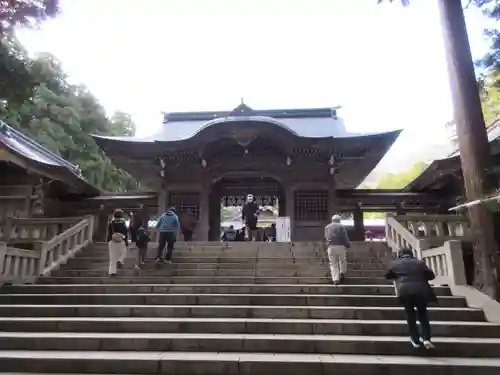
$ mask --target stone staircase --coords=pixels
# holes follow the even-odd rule
[[[134,251],[117,278],[107,278],[107,249],[105,244],[97,244],[83,251],[50,277],[41,279],[37,285],[4,286],[0,299],[0,373],[143,374],[186,374],[319,375],[418,374],[427,370],[446,375],[500,374],[500,326],[486,322],[483,311],[467,308],[464,298],[452,297],[447,287],[435,287],[440,301],[430,312],[437,349],[431,353],[413,349],[408,342],[403,311],[395,297],[392,285],[381,277],[391,257],[390,249],[381,243],[355,243],[348,256],[349,268],[346,284],[337,286],[331,284],[321,245],[312,243],[281,244],[257,243],[237,243],[230,246],[217,243],[178,244],[173,263],[158,269],[151,260],[138,277],[133,275]]]

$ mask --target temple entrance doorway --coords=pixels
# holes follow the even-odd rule
[[[212,183],[209,199],[209,241],[220,241],[221,235],[223,228],[232,225],[239,230],[243,225],[241,214],[241,210],[248,194],[252,194],[256,202],[262,210],[259,216],[259,226],[269,226],[274,222],[276,217],[285,215],[285,196],[282,184],[276,179],[269,177],[224,177]]]

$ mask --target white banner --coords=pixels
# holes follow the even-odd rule
[[[276,241],[279,242],[291,242],[291,224],[290,217],[277,217],[276,220]]]

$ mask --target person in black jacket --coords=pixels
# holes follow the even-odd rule
[[[112,220],[108,223],[107,238],[109,253],[109,270],[108,272],[110,276],[116,276],[117,272],[117,269],[122,267],[126,256],[128,243],[128,232],[124,215],[122,210],[118,209],[114,211]]]
[[[414,348],[419,348],[421,341],[426,349],[432,349],[434,346],[431,341],[431,330],[427,310],[427,306],[429,302],[438,301],[428,282],[435,278],[433,271],[428,268],[425,262],[414,258],[412,250],[406,248],[399,251],[399,259],[395,261],[386,274],[386,278],[395,281],[398,296],[405,309],[410,337],[410,341]],[[417,315],[421,326],[421,337],[416,323]]]
[[[141,225],[136,232],[136,240],[135,242],[138,249],[138,257],[134,268],[136,273],[140,271],[142,265],[144,265],[146,258],[148,248],[148,244],[151,239],[150,238],[147,231]]]
[[[256,234],[258,218],[259,209],[258,205],[254,202],[254,198],[252,194],[248,194],[246,201],[242,209],[242,219],[245,225],[246,229],[246,234],[249,242],[253,240]]]

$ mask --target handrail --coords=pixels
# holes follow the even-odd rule
[[[409,248],[416,251],[418,253],[422,244],[419,239],[399,222],[395,217],[387,215],[386,218],[386,240],[389,246],[395,252],[396,252],[403,248]]]
[[[386,215],[386,235],[387,243],[395,253],[403,248],[408,248],[412,250],[415,257],[424,261],[427,265],[435,273],[436,278],[432,283],[438,285],[442,284],[451,285],[466,285],[465,270],[462,253],[461,243],[458,239],[462,240],[468,238],[468,233],[465,229],[460,236],[445,236],[437,230],[435,236],[430,235],[428,228],[425,229],[423,237],[418,237],[419,231],[412,227],[413,231],[406,227],[403,223],[407,224],[409,221],[413,223],[422,223],[424,218],[434,222],[444,222],[439,215],[428,215],[431,217],[407,215],[396,216]],[[445,222],[448,218],[452,222],[457,222],[468,223],[466,218],[456,216],[447,218],[448,215],[442,215]]]
[[[87,216],[67,230],[48,241],[35,241],[35,250],[27,250],[10,247],[4,242],[0,242],[0,285],[6,283],[34,283],[38,277],[47,275],[64,264],[83,248],[92,242],[94,220],[93,216]]]
[[[60,234],[80,221],[82,217],[64,217],[60,218],[8,218],[0,221],[0,241],[7,242],[23,240],[31,241],[36,240],[47,241]]]

